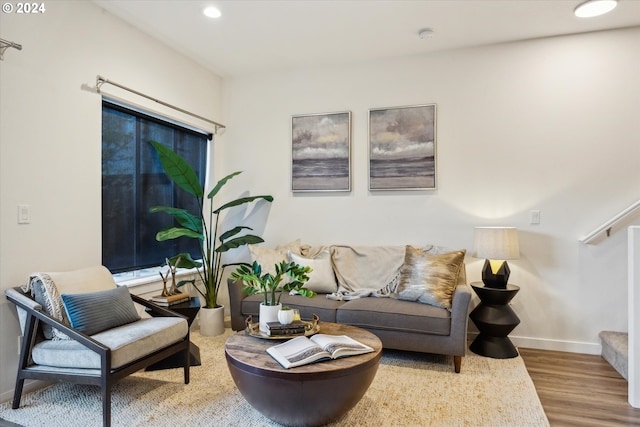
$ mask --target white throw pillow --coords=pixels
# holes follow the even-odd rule
[[[322,293],[326,294],[336,292],[338,287],[337,283],[331,262],[331,256],[328,248],[325,248],[312,258],[307,258],[289,251],[288,255],[290,261],[294,262],[302,266],[309,266],[314,270],[309,275],[309,280],[303,287],[318,293]]]

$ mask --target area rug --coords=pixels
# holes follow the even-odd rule
[[[548,421],[522,359],[518,357],[504,360],[485,358],[469,352],[463,360],[461,374],[454,374],[452,357],[385,350],[376,377],[361,401],[349,412],[329,426],[549,426]],[[182,369],[137,373],[114,385],[112,400],[112,426],[275,426],[279,425],[264,417],[247,403],[236,388],[227,368],[224,353],[224,341],[232,333],[228,328],[224,335],[213,337],[202,337],[197,331],[192,332],[192,341],[200,347],[202,366],[192,367],[190,385],[183,385]],[[0,405],[0,418],[25,426],[101,426],[101,397],[98,387],[67,384],[56,384],[25,395],[18,410],[12,410],[9,402]]]

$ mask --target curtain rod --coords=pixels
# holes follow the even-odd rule
[[[18,50],[22,50],[22,45],[17,43],[16,43],[3,39],[0,38],[0,60],[4,60],[4,52],[9,48],[14,48]]]
[[[226,126],[181,108],[175,106],[125,86],[98,75],[96,78],[96,89],[99,94],[100,90],[103,84],[109,84],[130,92],[153,101],[170,108],[183,113],[207,122],[214,125],[215,129],[214,133],[217,134],[219,129],[226,129]]]

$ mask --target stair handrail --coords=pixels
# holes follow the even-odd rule
[[[602,233],[606,232],[608,236],[611,229],[614,225],[632,213],[640,208],[640,200],[638,200],[603,224],[590,233],[580,239],[580,242],[585,244],[589,243]]]

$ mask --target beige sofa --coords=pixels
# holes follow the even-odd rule
[[[471,293],[467,284],[464,263],[464,251],[449,251],[441,247],[429,246],[420,248],[399,246],[358,247],[337,245],[313,248],[294,244],[272,249],[251,247],[252,259],[258,261],[264,267],[287,258],[314,269],[307,287],[317,292],[317,297],[308,298],[298,295],[283,294],[281,301],[284,305],[300,310],[302,318],[311,318],[313,314],[318,315],[321,322],[332,322],[357,326],[372,332],[380,338],[385,348],[449,355],[453,356],[455,372],[460,372],[461,362],[467,347],[467,330]],[[256,320],[262,295],[247,296],[242,290],[242,283],[228,280],[231,321],[233,330],[244,330],[246,317],[250,315]],[[436,294],[446,289],[439,302]]]

